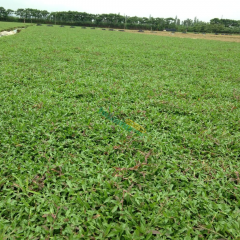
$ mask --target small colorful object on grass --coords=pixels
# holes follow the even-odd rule
[[[116,117],[107,112],[104,111],[102,107],[99,109],[99,113],[100,113],[105,117],[114,122],[114,123],[119,125],[126,130],[130,132],[131,131],[133,131],[137,133],[137,135],[143,135],[143,133],[146,133],[146,130],[141,126],[135,123],[129,119],[126,119],[125,122],[124,122],[120,120]]]

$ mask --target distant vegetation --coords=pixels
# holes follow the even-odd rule
[[[212,33],[210,32],[227,33],[240,33],[240,20],[221,19],[215,18],[210,20],[210,22],[205,22],[201,21],[196,18],[194,20],[188,19],[181,21],[177,16],[174,18],[156,18],[149,16],[149,18],[145,17],[129,16],[123,16],[119,14],[91,14],[84,12],[71,11],[53,12],[49,12],[46,10],[30,9],[32,8],[12,10],[0,7],[0,21],[16,21],[34,23],[50,23],[70,25],[96,26],[101,27],[121,28],[132,29],[157,30],[161,31],[168,28],[171,29],[175,29],[178,31],[201,32],[205,32]]]

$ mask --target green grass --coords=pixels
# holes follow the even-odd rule
[[[15,28],[19,28],[28,26],[33,25],[28,23],[11,22],[1,22],[0,20],[0,31],[5,31],[14,30]]]
[[[240,238],[240,92],[240,44],[196,39],[185,39],[77,28],[43,27],[32,26],[13,36],[0,38],[0,215],[0,239],[73,239],[236,239]],[[131,133],[99,114],[100,106],[107,112],[111,106],[111,111],[119,120],[130,119],[146,129],[143,138]]]

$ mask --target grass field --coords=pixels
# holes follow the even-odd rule
[[[27,23],[23,24],[25,23],[13,22],[1,22],[0,20],[0,31],[3,31],[12,30],[16,28],[24,27],[32,25],[32,24]]]
[[[175,38],[78,28],[42,27],[33,26],[23,30],[19,34],[0,38],[0,224],[0,239],[240,239],[240,69],[240,43]],[[142,126],[147,132],[142,136],[127,131],[98,112],[100,108],[111,113],[120,120],[128,119]]]
[[[240,43],[240,36],[239,34],[227,35],[228,36],[220,34],[216,35],[213,33],[209,33],[205,34],[199,33],[197,34],[189,32],[186,34],[181,33],[183,32],[175,32],[173,35],[171,32],[157,31],[158,32],[145,31],[142,33],[137,32],[139,31],[133,30],[127,30],[125,31],[134,33],[143,34],[147,34],[160,36],[169,37],[174,38],[172,37],[181,38],[185,38],[198,39],[223,41],[232,42],[236,42]]]

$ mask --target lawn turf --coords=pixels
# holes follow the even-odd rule
[[[31,26],[29,25],[33,25],[34,24],[27,23],[11,22],[4,22],[0,21],[0,31],[6,31],[13,30],[17,28],[21,28]]]
[[[50,237],[59,239],[240,239],[240,99],[240,44],[196,39],[185,39],[87,29],[64,27],[32,26],[13,36],[0,38],[0,216],[0,238],[23,239],[42,239]],[[138,136],[125,130],[99,113],[101,107],[121,120],[130,119],[146,129],[144,136]]]

